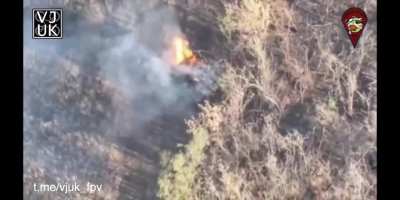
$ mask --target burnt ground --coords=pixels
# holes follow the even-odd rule
[[[164,151],[174,152],[178,150],[177,144],[185,144],[189,138],[184,120],[194,116],[198,110],[197,105],[206,97],[198,98],[203,95],[196,94],[194,82],[188,82],[184,76],[177,75],[172,78],[173,85],[180,91],[175,95],[181,95],[164,104],[158,95],[150,92],[133,98],[115,83],[102,75],[102,59],[99,50],[105,49],[115,35],[123,35],[130,31],[111,21],[98,24],[89,24],[78,14],[64,9],[64,15],[74,26],[65,25],[64,39],[56,42],[48,41],[41,43],[27,39],[30,35],[26,34],[24,50],[24,195],[25,199],[62,199],[66,197],[97,199],[156,199],[157,183],[160,167],[160,153]],[[61,193],[36,193],[32,191],[33,184],[44,183],[73,182],[73,180],[83,185],[87,182],[103,184],[103,192],[96,194],[75,193],[68,195]],[[180,22],[196,32],[187,33],[196,52],[212,54],[209,50],[215,40],[213,30],[195,22]],[[134,83],[144,87],[151,86],[151,81],[146,75],[136,76]],[[29,9],[25,13],[30,14]]]
[[[164,22],[165,13],[151,10],[157,10],[164,6],[166,1],[114,1],[104,0],[85,2],[81,0],[59,1],[31,1],[27,0],[23,2],[42,2],[37,7],[65,7],[65,22],[74,24],[65,26],[65,38],[58,43],[49,41],[35,42],[25,39],[24,80],[24,198],[29,199],[64,199],[68,196],[77,199],[156,199],[157,183],[160,167],[160,153],[164,151],[178,152],[178,144],[187,142],[189,137],[185,132],[185,121],[198,112],[196,105],[206,98],[215,101],[222,98],[219,92],[206,96],[196,91],[197,87],[193,79],[181,75],[171,76],[173,88],[153,89],[163,85],[153,82],[161,78],[145,71],[137,71],[128,67],[121,70],[124,78],[118,77],[113,79],[104,75],[104,65],[116,70],[120,66],[139,65],[131,52],[139,51],[141,48],[132,48],[118,56],[99,52],[118,42],[116,38],[135,31],[136,24],[146,23],[146,18],[150,16],[152,25],[143,27],[138,33],[149,49],[159,49],[160,38],[153,36],[163,30],[158,25]],[[296,35],[301,33],[311,37],[305,39],[300,36],[291,37],[290,44],[294,45],[291,50],[299,49],[300,54],[287,54],[286,58],[295,58],[301,63],[310,61],[310,66],[316,67],[325,62],[316,46],[320,40],[314,40],[312,31],[316,30],[316,37],[322,37],[322,41],[338,40],[341,32],[324,31],[330,35],[317,34],[327,29],[321,16],[333,16],[342,11],[340,7],[332,6],[333,10],[324,7],[325,3],[289,1],[289,6],[305,18],[298,18],[298,26],[290,27],[290,34]],[[222,37],[216,24],[215,17],[208,17],[207,9],[189,9],[185,7],[189,1],[176,1],[177,16],[180,29],[188,38],[195,51],[203,61],[212,66],[212,60],[216,58],[223,59],[227,57]],[[296,131],[301,133],[310,132],[312,121],[309,117],[315,114],[313,109],[308,109],[309,105],[300,103],[287,107],[287,112],[279,122],[281,134],[286,135]],[[84,184],[89,181],[93,183],[103,184],[103,192],[96,194],[79,193],[66,195],[61,193],[32,193],[33,183],[74,182]],[[276,50],[272,55],[276,60],[272,67],[282,69],[284,74],[289,72],[296,76],[292,69],[282,68],[285,58],[284,46],[279,44],[281,37],[276,37],[277,43],[271,42],[267,48]],[[340,58],[347,58],[350,48],[340,39],[333,47],[333,53]],[[220,1],[204,0],[204,4],[220,12],[222,5],[215,5]],[[270,110],[256,99],[247,110],[260,104],[263,110]],[[247,120],[254,121],[258,113],[249,112]],[[352,141],[344,136],[335,142]],[[371,153],[371,165],[376,166],[376,160]],[[339,102],[339,110],[348,109]],[[309,47],[307,52],[297,44]],[[332,147],[348,153],[348,149]],[[377,20],[371,15],[370,24]],[[126,80],[128,85],[119,85]],[[29,19],[26,30],[30,30]],[[53,2],[63,2],[61,6]],[[26,14],[32,13],[28,7]],[[30,38],[29,32],[25,37]],[[64,48],[57,48],[58,44]]]

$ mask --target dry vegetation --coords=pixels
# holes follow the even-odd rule
[[[358,1],[357,5],[365,9],[370,19],[365,32],[357,48],[353,49],[342,28],[339,20],[342,12],[351,5],[329,1],[297,1],[247,0],[231,2],[218,0],[224,7],[219,16],[214,16],[226,38],[224,45],[230,49],[229,55],[221,61],[225,64],[225,71],[218,82],[224,98],[221,102],[203,104],[201,114],[188,122],[189,131],[193,136],[192,141],[180,152],[164,163],[165,169],[159,179],[159,198],[171,200],[208,199],[376,199],[376,5],[375,1]],[[206,8],[209,3],[196,4],[192,9]]]
[[[164,152],[161,157],[163,170],[158,178],[158,198],[168,200],[220,200],[297,199],[376,199],[376,0],[354,0],[353,4],[365,9],[370,21],[356,49],[352,47],[339,22],[343,11],[352,5],[336,0],[197,0],[161,0],[187,12],[186,16],[178,16],[185,21],[184,30],[195,32],[201,29],[199,25],[218,31],[224,38],[211,46],[212,52],[204,52],[203,59],[209,61],[211,67],[223,66],[224,70],[218,81],[218,92],[202,105],[198,116],[187,121],[188,132],[193,138],[178,153]],[[77,181],[83,185],[88,180],[103,184],[104,191],[96,197],[80,193],[68,197],[80,199],[156,199],[154,194],[159,167],[157,153],[162,150],[175,150],[175,135],[179,135],[182,125],[169,116],[149,122],[152,131],[146,131],[132,138],[120,138],[111,134],[130,132],[132,118],[128,103],[122,93],[106,80],[96,78],[96,73],[86,68],[85,63],[75,63],[57,57],[58,62],[48,61],[26,48],[24,63],[24,95],[31,91],[32,96],[26,97],[24,131],[24,197],[28,199],[66,199],[66,194],[36,194],[31,191],[32,184],[40,182]],[[149,1],[75,0],[52,0],[44,3],[60,2],[67,8],[75,11],[95,25],[111,21],[135,32],[136,13],[146,13],[160,1]],[[192,43],[208,43],[203,38],[187,34]],[[36,1],[24,0],[25,5]],[[56,114],[47,111],[54,109]],[[196,33],[203,36],[208,34]]]

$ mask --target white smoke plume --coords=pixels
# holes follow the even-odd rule
[[[168,36],[181,33],[173,10],[160,6],[140,13],[132,10],[125,26],[121,26],[121,21],[111,17],[97,18],[101,21],[92,20],[71,6],[73,1],[45,1],[25,1],[24,20],[24,196],[28,199],[42,198],[44,194],[33,192],[33,184],[76,181],[83,184],[88,181],[104,185],[104,192],[98,195],[110,195],[114,198],[128,198],[122,196],[134,193],[138,199],[154,199],[154,188],[158,165],[158,154],[161,150],[174,148],[178,142],[185,142],[184,123],[183,119],[188,118],[195,113],[196,105],[204,95],[187,84],[182,77],[173,75],[171,68],[162,58],[162,53],[168,49]],[[31,35],[31,9],[36,7],[60,7],[64,9],[64,38],[59,40],[34,40]],[[50,195],[55,199],[63,194],[55,193]],[[139,192],[129,191],[144,186]],[[80,193],[72,197],[81,198]]]

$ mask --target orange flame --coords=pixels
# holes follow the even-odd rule
[[[174,57],[173,64],[178,65],[183,64],[192,65],[196,64],[198,60],[197,57],[190,48],[189,43],[187,40],[181,37],[177,36],[176,35],[173,39],[172,43],[173,45],[173,49]]]

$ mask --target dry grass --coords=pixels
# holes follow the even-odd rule
[[[192,192],[193,184],[195,183],[194,178],[198,175],[197,166],[201,163],[204,158],[204,148],[208,142],[208,133],[206,129],[197,127],[195,124],[191,124],[190,127],[191,133],[193,134],[193,138],[191,142],[185,147],[186,152],[176,154],[174,158],[169,162],[163,164],[166,169],[165,173],[161,174],[159,180],[159,184],[164,186],[160,188],[158,196],[162,199],[169,198],[182,200],[195,198],[195,196]]]
[[[225,6],[225,14],[220,17],[220,28],[227,38],[226,45],[231,48],[230,57],[224,60],[225,70],[218,83],[224,94],[225,99],[213,105],[206,104],[199,118],[189,121],[198,129],[207,129],[208,142],[201,141],[204,154],[200,154],[196,148],[195,154],[203,157],[192,163],[190,158],[194,155],[191,146],[199,140],[194,138],[184,151],[171,159],[170,163],[177,162],[190,163],[192,172],[182,172],[188,168],[182,169],[167,167],[162,177],[168,177],[172,180],[187,173],[191,175],[182,183],[159,181],[162,199],[349,199],[376,199],[376,193],[376,60],[376,35],[375,22],[371,20],[358,48],[354,50],[335,20],[348,5],[335,6],[335,1],[296,2],[290,5],[286,2],[247,0],[238,3],[221,1]],[[371,1],[360,1],[373,20],[377,4]],[[183,185],[185,197],[179,196]]]

